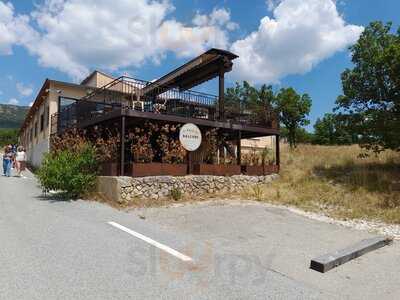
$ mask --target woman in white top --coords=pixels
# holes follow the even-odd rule
[[[17,150],[16,157],[15,156],[17,171],[17,175],[20,176],[21,176],[21,172],[25,170],[26,164],[26,154],[25,149],[21,146],[19,146]]]

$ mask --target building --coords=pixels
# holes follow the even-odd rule
[[[40,165],[45,152],[49,152],[50,144],[50,136],[53,132],[51,126],[51,117],[57,114],[63,108],[69,105],[79,99],[91,93],[94,89],[99,88],[115,79],[108,75],[99,71],[95,71],[79,84],[75,84],[56,80],[46,79],[37,96],[33,104],[27,114],[20,131],[20,143],[25,146],[27,150],[28,160],[31,165],[36,167]]]
[[[254,147],[262,148],[266,146],[275,147],[276,163],[279,167],[279,143],[274,143],[272,138],[279,139],[279,125],[276,117],[269,107],[265,107],[261,115],[231,103],[225,103],[224,94],[224,74],[232,70],[233,60],[238,57],[230,52],[218,49],[211,49],[153,82],[148,82],[123,76],[116,79],[96,70],[79,84],[70,83],[46,79],[26,117],[20,131],[20,141],[27,149],[29,163],[34,166],[39,166],[45,153],[49,151],[51,134],[60,134],[65,130],[73,127],[80,128],[90,128],[94,126],[115,126],[117,121],[121,136],[125,136],[128,128],[149,120],[161,124],[169,123],[178,124],[193,123],[202,129],[216,128],[221,136],[235,144],[235,150],[238,165],[240,165],[241,149],[243,144],[244,149]],[[218,96],[193,91],[189,89],[216,77],[218,78],[219,86]],[[126,159],[125,139],[121,138],[120,174],[124,174]],[[197,161],[195,153],[190,160]]]

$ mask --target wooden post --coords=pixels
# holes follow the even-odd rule
[[[238,131],[237,142],[236,140],[237,144],[237,163],[240,167],[241,163],[241,132],[240,130]]]
[[[124,176],[125,174],[125,134],[125,117],[124,114],[121,118],[121,130],[120,143],[121,147],[120,152],[120,176]]]
[[[219,74],[219,119],[221,120],[225,120],[224,103],[224,69],[221,67]]]
[[[278,173],[280,169],[280,144],[279,139],[280,141],[280,137],[281,136],[277,135],[275,137],[276,157],[276,164],[278,169]]]
[[[187,151],[187,172],[188,176],[190,173],[191,175],[193,171],[192,168],[193,170],[192,165],[192,158],[191,151]]]

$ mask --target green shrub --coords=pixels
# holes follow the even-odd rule
[[[258,201],[259,201],[263,200],[264,194],[263,188],[262,185],[258,184],[251,187],[251,193],[254,198]]]
[[[95,149],[89,145],[85,145],[79,152],[75,152],[68,150],[64,150],[60,152],[51,154],[47,154],[42,165],[37,174],[41,185],[44,191],[57,190],[65,192],[67,197],[76,198],[89,190],[94,184],[97,171],[97,163],[95,153]]]
[[[177,188],[173,188],[172,190],[171,188],[170,194],[173,200],[177,201],[181,199],[183,195],[182,196],[182,192],[181,190]]]
[[[1,129],[0,127],[0,147],[2,147],[9,144],[17,144],[18,140],[18,129]]]

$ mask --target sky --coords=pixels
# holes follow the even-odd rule
[[[226,85],[231,87],[237,81],[246,80],[257,86],[270,83],[276,91],[284,87],[292,86],[300,93],[308,93],[314,102],[310,115],[311,125],[307,128],[312,131],[312,124],[326,112],[331,112],[337,96],[341,94],[340,74],[347,68],[351,67],[351,59],[348,47],[356,42],[364,27],[373,21],[393,22],[393,31],[400,27],[400,0],[187,0],[114,0],[110,6],[110,0],[22,0],[8,1],[0,0],[0,103],[30,105],[46,78],[71,82],[79,82],[93,70],[98,69],[115,76],[125,75],[146,80],[152,80],[159,77],[212,47],[230,50],[240,57],[234,61],[233,71],[227,74]],[[217,94],[217,82],[214,80],[193,89]]]

